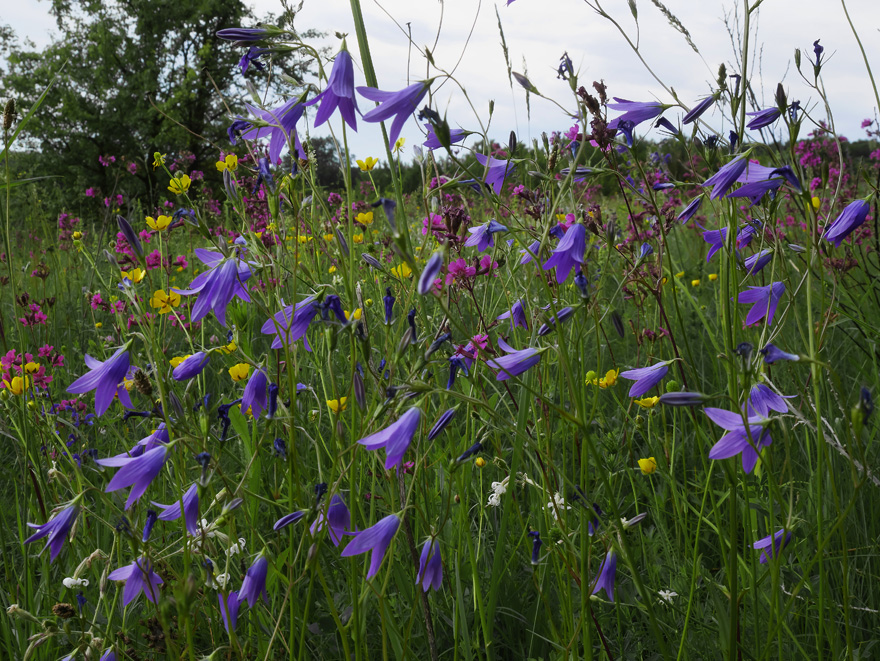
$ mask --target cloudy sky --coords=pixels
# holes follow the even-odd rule
[[[634,100],[672,102],[671,97],[646,69],[619,31],[581,0],[517,0],[508,7],[503,0],[495,3],[483,0],[361,0],[380,88],[398,89],[427,76],[423,47],[431,46],[437,65],[453,74],[468,96],[448,80],[436,93],[433,106],[448,117],[450,125],[474,130],[488,120],[489,101],[494,100],[494,111],[489,132],[496,139],[504,142],[512,129],[522,141],[540,137],[542,131],[565,130],[572,124],[563,109],[544,99],[532,97],[529,114],[523,89],[508,84],[496,13],[500,16],[513,70],[525,71],[536,88],[568,110],[574,108],[568,84],[555,76],[560,56],[567,50],[583,85],[604,78],[611,95]],[[783,81],[789,96],[814,111],[817,120],[824,117],[816,95],[794,70],[793,53],[800,47],[806,64],[816,38],[825,48],[824,82],[838,130],[852,139],[864,137],[861,120],[875,117],[877,103],[858,47],[838,0],[765,0],[754,15],[758,30],[751,80],[760,97],[770,106],[777,82]],[[620,24],[658,78],[688,104],[708,94],[722,62],[735,72],[733,48],[725,23],[737,22],[734,0],[666,0],[665,4],[689,31],[700,54],[695,52],[649,0],[636,0],[639,13],[638,29],[624,0],[604,0],[603,5]],[[333,33],[347,33],[350,51],[359,60],[348,0],[306,0],[297,18],[297,29],[315,28],[329,33],[325,43],[335,50],[339,43]],[[11,24],[21,37],[29,37],[39,45],[48,42],[54,26],[45,1],[27,0],[5,4],[0,22]],[[868,59],[880,83],[880,4],[874,0],[848,0],[847,5],[866,50]],[[378,128],[359,122],[359,135],[350,137],[351,150],[359,157],[384,155]],[[414,118],[404,129],[408,149],[424,139]],[[281,9],[277,0],[252,0],[257,15]],[[362,72],[356,71],[356,85],[364,84]],[[718,116],[708,120],[726,131]],[[678,108],[666,113],[675,122]],[[363,111],[373,106],[364,100],[360,105]]]

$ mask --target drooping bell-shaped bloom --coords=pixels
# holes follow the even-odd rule
[[[417,406],[408,410],[395,422],[381,430],[357,441],[357,443],[364,446],[369,450],[384,448],[386,452],[385,468],[389,469],[400,464],[405,453],[411,443],[420,421],[421,411]]]
[[[277,520],[273,526],[273,530],[277,531],[300,520],[308,513],[307,510],[299,510],[286,515]]]
[[[80,394],[95,390],[95,414],[101,417],[107,410],[116,395],[124,407],[131,409],[133,405],[126,389],[122,383],[130,365],[130,358],[128,350],[128,343],[119,349],[109,358],[103,362],[97,360],[86,354],[84,358],[86,365],[90,371],[77,379],[67,388],[67,393]]]
[[[771,411],[776,411],[782,413],[788,412],[788,407],[784,400],[794,396],[782,396],[772,391],[769,387],[764,384],[757,384],[751,388],[749,399],[749,415],[753,412],[764,417],[769,417]]]
[[[424,592],[432,588],[437,592],[441,587],[443,575],[443,570],[439,542],[435,539],[425,541],[420,558],[420,564],[416,579],[416,585],[421,585]]]
[[[720,199],[724,197],[746,168],[748,162],[744,155],[740,155],[722,167],[711,177],[702,184],[703,187],[713,187],[710,195],[710,199]]]
[[[758,273],[772,260],[774,252],[773,249],[764,249],[754,254],[744,260],[743,264],[746,270],[749,275],[754,275]]]
[[[747,198],[750,202],[750,207],[759,203],[766,193],[771,193],[771,200],[784,181],[782,177],[775,177],[766,180],[753,182],[742,186],[738,189],[727,194],[726,198]]]
[[[737,299],[738,303],[753,304],[745,319],[745,325],[748,326],[758,322],[765,318],[767,325],[771,325],[779,302],[785,291],[785,285],[781,282],[774,282],[766,286],[751,286],[749,290],[740,293]]]
[[[631,122],[633,128],[643,122],[653,119],[665,111],[669,106],[663,104],[659,102],[635,102],[615,97],[614,98],[615,103],[608,104],[609,109],[623,112],[624,114],[608,122],[608,129],[619,129],[621,121]]]
[[[510,310],[496,317],[496,320],[510,319],[511,329],[518,327],[522,327],[528,329],[527,317],[521,300],[517,299],[511,307]]]
[[[237,591],[230,591],[225,601],[222,593],[218,592],[219,606],[223,623],[225,629],[229,634],[230,628],[234,631],[237,625],[237,619],[240,604]]]
[[[198,322],[212,310],[221,326],[226,326],[226,307],[235,296],[246,302],[251,300],[244,284],[251,276],[251,270],[245,262],[236,258],[226,258],[220,253],[199,248],[195,249],[196,256],[210,269],[194,277],[188,289],[172,289],[182,296],[198,295],[192,310],[191,322]]]
[[[261,329],[261,333],[275,336],[271,348],[278,349],[290,344],[302,338],[307,351],[312,351],[305,336],[310,323],[318,313],[320,309],[319,305],[315,302],[315,297],[311,296],[301,301],[295,306],[287,306],[264,323]]]
[[[355,131],[357,130],[356,112],[359,112],[356,100],[354,82],[354,70],[351,55],[344,47],[336,56],[325,90],[312,100],[306,103],[307,106],[320,103],[314,122],[315,127],[319,126],[328,120],[333,113],[337,109],[345,122]]]
[[[613,550],[609,550],[604,558],[598,574],[592,586],[591,594],[597,594],[601,589],[605,589],[609,601],[614,602],[614,588],[616,575],[617,557]]]
[[[710,245],[706,260],[707,264],[716,253],[722,248],[726,240],[727,232],[727,228],[722,228],[719,230],[707,230],[702,233],[703,240]]]
[[[172,376],[175,380],[180,381],[188,380],[193,378],[201,373],[210,361],[210,354],[204,351],[200,351],[186,358],[173,369]]]
[[[300,158],[305,158],[305,153],[302,147],[295,127],[303,114],[305,106],[298,98],[293,98],[275,109],[262,110],[245,102],[245,106],[251,115],[266,122],[270,126],[252,127],[241,132],[241,137],[247,140],[269,139],[268,158],[273,163],[277,162],[284,147],[290,145],[291,137],[293,141],[293,147]]]
[[[120,467],[105,489],[108,493],[128,487],[132,487],[126,503],[126,509],[130,508],[143,494],[161,470],[167,458],[168,447],[164,445],[160,445],[136,457],[120,456],[95,460],[98,464],[107,467]]]
[[[772,534],[755,542],[752,547],[756,550],[761,550],[759,561],[761,564],[765,564],[770,560],[776,557],[791,542],[792,536],[792,532],[781,529]]]
[[[400,526],[400,517],[396,514],[390,514],[371,527],[353,534],[354,538],[341,553],[341,557],[350,557],[372,551],[369,571],[366,578],[370,579],[377,573],[381,566],[390,543]]]
[[[344,501],[340,495],[334,494],[326,508],[326,513],[321,509],[317,517],[310,527],[311,535],[316,535],[327,526],[330,539],[334,546],[338,546],[342,539],[345,532],[351,531],[351,515]]]
[[[424,147],[430,150],[441,148],[443,146],[436,134],[431,124],[425,122],[424,126],[426,130],[426,140],[422,143]],[[463,140],[467,136],[467,132],[461,129],[451,129],[449,132],[449,140],[450,146]]]
[[[125,581],[125,586],[123,594],[123,606],[128,606],[142,591],[145,595],[146,599],[155,604],[159,595],[159,585],[164,583],[163,579],[152,570],[152,564],[146,557],[142,556],[131,564],[113,571],[108,575],[108,579],[114,581]]]
[[[268,604],[268,596],[266,586],[269,565],[268,560],[261,552],[247,571],[237,597],[239,604],[243,601],[247,601],[250,608],[254,607],[260,597]]]
[[[763,448],[771,445],[772,439],[765,425],[766,419],[760,416],[752,416],[747,418],[746,425],[740,413],[727,411],[722,409],[708,407],[703,410],[713,422],[728,432],[717,441],[710,450],[709,458],[715,460],[733,457],[742,453],[742,465],[745,473],[751,473],[757,463],[758,455]]]
[[[694,122],[712,106],[717,98],[713,95],[706,97],[697,103],[682,119],[682,124],[688,124]]]
[[[824,229],[823,238],[838,247],[844,239],[856,229],[864,223],[870,211],[870,206],[868,202],[864,200],[856,200],[849,204],[833,222]]]
[[[566,306],[558,311],[557,315],[550,317],[547,322],[540,327],[537,334],[542,337],[551,333],[556,327],[557,323],[561,323],[565,321],[573,315],[576,310],[570,306]]]
[[[487,168],[485,179],[485,184],[492,188],[495,193],[500,195],[504,183],[507,178],[512,176],[516,169],[515,165],[508,160],[498,159],[491,156],[486,156],[480,153],[473,154],[478,162]]]
[[[262,28],[242,28],[227,28],[216,31],[216,36],[224,40],[242,43],[246,43],[259,41],[265,38],[269,35],[269,31]]]
[[[106,649],[100,657],[99,661],[117,661],[117,656],[114,648],[112,647]]]
[[[385,91],[370,87],[358,87],[357,91],[364,97],[380,104],[362,116],[365,122],[381,122],[394,117],[389,132],[389,144],[395,144],[406,121],[412,115],[427,92],[431,81],[419,81],[401,90],[393,92]]]
[[[619,374],[621,378],[634,381],[628,394],[629,397],[640,397],[649,391],[663,379],[668,371],[668,365],[673,361],[662,361],[651,366],[626,371]]]
[[[268,378],[265,371],[260,367],[253,372],[243,393],[241,407],[242,411],[246,411],[250,409],[254,419],[257,419],[266,408],[267,402],[267,394]]]
[[[494,233],[507,232],[507,227],[502,225],[493,219],[486,223],[473,228],[469,228],[468,231],[471,235],[466,241],[464,245],[467,247],[477,247],[479,252],[483,252],[486,248],[494,246]]]
[[[569,228],[554,250],[553,254],[543,265],[543,270],[549,270],[556,267],[556,278],[558,283],[564,282],[576,265],[582,266],[586,249],[586,229],[584,225],[577,223]]]
[[[798,361],[800,360],[800,356],[796,354],[788,353],[781,350],[771,343],[768,343],[760,352],[764,357],[764,362],[767,364],[771,364],[779,360]]]
[[[777,107],[772,107],[753,112],[745,113],[753,118],[747,123],[747,128],[750,130],[757,130],[768,126],[772,124],[780,117],[781,113],[780,109]]]
[[[442,268],[444,260],[443,252],[438,250],[433,253],[426,264],[420,276],[417,287],[417,290],[420,295],[425,295],[433,289],[434,285],[434,281]],[[386,310],[386,323],[390,323],[390,311]],[[393,306],[393,296],[391,305]]]
[[[77,518],[80,508],[78,504],[73,504],[66,508],[42,525],[27,523],[27,526],[37,531],[25,540],[26,544],[48,537],[46,545],[41,553],[50,547],[50,564],[57,556],[63,547],[69,532]]]
[[[165,510],[156,518],[163,521],[170,521],[177,520],[183,515],[187,532],[194,537],[198,535],[199,523],[199,509],[198,484],[194,483],[183,495],[181,499],[174,503],[169,505],[163,505],[159,503],[153,502],[154,505]]]
[[[431,429],[427,437],[428,442],[434,440],[446,428],[458,409],[454,407],[445,411],[437,420]]]
[[[523,255],[519,263],[521,265],[529,263],[533,260],[533,255],[538,255],[540,250],[541,244],[540,240],[536,240],[527,247],[529,248],[520,250],[520,253]]]
[[[499,338],[497,342],[499,347],[508,354],[507,355],[487,361],[487,365],[491,368],[498,371],[496,378],[497,381],[507,380],[512,377],[520,375],[541,361],[541,354],[538,349],[530,347],[520,350],[516,350],[507,344],[503,339]]]

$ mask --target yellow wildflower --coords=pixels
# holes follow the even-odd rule
[[[403,279],[411,277],[412,271],[410,267],[404,262],[398,266],[391,269],[392,274],[399,279]]]
[[[96,322],[95,324],[95,328],[98,329],[102,328],[103,325],[102,322]]]
[[[640,400],[633,400],[635,404],[643,408],[653,408],[659,401],[659,396],[654,396],[652,397],[647,397]]]
[[[357,244],[361,244],[363,243],[364,235],[362,234],[354,234],[352,238],[354,243]]]
[[[13,395],[20,396],[30,387],[30,379],[26,376],[24,377],[16,376],[11,379],[11,382],[4,379],[2,381],[6,389]]]
[[[404,147],[406,140],[404,137],[401,137],[396,140],[393,150],[395,152],[400,152],[403,147]]]
[[[696,287],[700,285],[701,283],[700,279],[693,279],[691,282],[692,287]]]
[[[155,219],[152,217],[146,217],[146,222],[148,226],[152,229],[156,231],[163,231],[171,224],[172,220],[171,216],[161,215]]]
[[[300,244],[304,244],[308,242],[313,240],[313,237],[309,235],[300,235],[297,237]]]
[[[83,235],[81,231],[75,231],[72,236],[74,240],[81,240]]]
[[[181,302],[181,297],[179,293],[171,290],[166,294],[164,290],[156,290],[151,298],[150,303],[151,307],[159,309],[159,314],[168,314],[174,308],[179,306]]]
[[[355,218],[356,222],[366,226],[373,223],[374,216],[372,211],[364,213],[362,212],[357,214]]]
[[[354,311],[353,316],[354,320],[360,320],[362,317],[362,308],[358,308]],[[350,319],[352,317],[351,316],[348,310],[344,311],[346,319]]]
[[[811,202],[814,209],[814,210],[818,210],[819,209],[821,205],[821,201],[819,197],[815,196],[811,198]]]
[[[346,410],[347,406],[346,404],[347,400],[347,397],[342,397],[337,400],[326,400],[327,405],[333,414],[337,414],[341,412]]]
[[[684,270],[679,272],[675,274],[676,279],[677,278],[682,278],[685,274]]]
[[[154,161],[152,165],[154,169],[160,167],[165,164],[166,160],[167,154],[162,154],[158,151],[154,153]]]
[[[241,381],[248,377],[250,369],[250,365],[246,363],[239,363],[228,369],[228,372],[235,383]]]
[[[168,190],[175,194],[182,194],[188,191],[191,184],[191,180],[189,176],[183,173],[182,175],[173,179],[169,183]]]
[[[331,233],[328,233],[323,235],[323,239],[328,242],[332,241],[334,239],[335,235]]]
[[[39,371],[40,367],[39,363],[31,362],[27,362],[24,367],[25,373],[30,374]]]
[[[228,355],[232,353],[237,349],[237,345],[233,340],[230,343],[220,348],[220,349],[224,354]]]
[[[182,362],[191,356],[191,354],[186,354],[188,355],[174,357],[169,361],[171,366],[175,368],[179,366]]]
[[[481,457],[477,457],[474,462],[477,467],[481,468],[485,466],[487,462]]]
[[[646,475],[651,474],[656,471],[657,467],[657,463],[654,457],[650,457],[646,459],[639,459],[638,462],[639,467],[642,473]]]
[[[145,275],[145,271],[139,268],[135,268],[128,271],[122,271],[121,275],[124,278],[128,278],[131,282],[136,284],[140,282],[144,279]]]
[[[369,157],[364,160],[355,160],[360,169],[365,172],[372,170],[378,162],[378,159],[373,157]]]
[[[616,383],[620,370],[616,370],[612,369],[607,371],[605,377],[598,380],[598,386],[603,389],[610,387],[613,387]]]
[[[328,270],[328,273],[332,274],[333,273],[337,271],[337,267],[335,265],[331,265]]]
[[[708,277],[710,281],[716,281],[718,277],[718,275],[714,273],[708,275]]]
[[[236,170],[238,165],[238,159],[237,155],[233,154],[228,154],[224,160],[220,160],[216,162],[216,167],[218,171],[222,172],[227,170],[231,172]]]

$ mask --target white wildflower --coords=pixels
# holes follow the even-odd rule
[[[70,589],[78,587],[87,587],[89,584],[89,579],[68,577],[63,579],[62,583],[66,588]]]
[[[551,497],[551,503],[550,501],[544,509],[551,513],[558,522],[559,520],[559,513],[565,510],[569,510],[572,508],[565,504],[565,500],[561,493],[557,492]]]
[[[216,576],[214,579],[221,590],[225,588],[230,579],[229,573],[224,573]]]
[[[660,590],[658,593],[659,599],[661,604],[667,605],[672,603],[674,597],[678,596],[677,592],[666,590]]]
[[[496,507],[500,505],[501,496],[506,493],[509,481],[509,476],[504,478],[501,482],[493,482],[491,486],[492,492],[489,496],[487,506]]]
[[[237,554],[244,552],[246,544],[246,540],[243,538],[239,538],[238,543],[233,543],[226,551],[226,556],[231,557]]]

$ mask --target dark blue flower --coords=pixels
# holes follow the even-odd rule
[[[702,235],[703,239],[711,246],[708,252],[706,259],[707,263],[711,260],[712,256],[722,248],[726,240],[727,228],[722,228],[719,230],[708,230],[703,232]]]
[[[316,535],[327,526],[330,539],[334,546],[338,546],[343,539],[343,535],[351,529],[351,518],[350,513],[341,496],[334,494],[327,505],[326,512],[322,509],[313,523],[310,528],[312,536]]]
[[[305,335],[310,323],[319,312],[319,306],[315,301],[315,297],[311,296],[301,301],[295,306],[287,306],[267,320],[261,328],[261,333],[274,336],[272,348],[277,349],[289,345],[302,338],[307,351],[311,351]]]
[[[477,442],[469,448],[456,459],[456,463],[462,463],[468,460],[469,458],[483,450],[483,446],[481,442]]]
[[[511,307],[510,310],[496,317],[496,320],[510,319],[511,329],[518,327],[522,327],[528,329],[527,316],[524,310],[521,299],[517,299]]]
[[[261,552],[247,571],[238,594],[238,602],[247,601],[250,608],[253,608],[261,596],[264,602],[268,604],[268,596],[266,588],[266,581],[269,563],[267,558]]]
[[[774,411],[784,413],[788,412],[788,407],[784,400],[794,396],[782,396],[774,392],[767,386],[763,384],[757,384],[751,388],[749,396],[749,405],[747,410],[750,415],[754,412],[763,417],[770,417],[770,411]]]
[[[650,366],[626,371],[619,374],[621,378],[634,381],[628,394],[631,397],[640,397],[649,391],[664,378],[668,371],[668,365],[673,361],[662,361]]]
[[[683,210],[678,214],[677,219],[683,224],[687,223],[696,213],[699,209],[703,200],[703,195],[698,195],[697,197],[693,198]]]
[[[149,508],[146,513],[146,517],[142,535],[142,542],[145,543],[148,541],[157,520],[157,512]]]
[[[534,531],[529,531],[528,535],[532,538],[533,544],[531,558],[531,564],[535,565],[539,564],[540,549],[543,544],[543,542],[540,537],[540,532],[532,530]]]
[[[363,445],[368,450],[375,450],[383,447],[386,453],[385,468],[389,471],[392,467],[399,466],[407,449],[410,445],[414,435],[418,428],[421,416],[421,410],[416,406],[406,411],[398,420],[379,431],[360,439],[357,443]]]
[[[855,200],[849,204],[833,222],[824,229],[823,238],[838,247],[844,239],[865,222],[870,211],[870,206],[868,202],[864,200]]]
[[[431,124],[427,123],[423,125],[425,127],[427,134],[426,139],[423,143],[424,146],[431,150],[437,149],[443,146],[436,134]],[[453,129],[449,131],[449,144],[455,144],[461,141],[467,136],[467,132],[461,129]]]
[[[128,606],[142,591],[145,595],[146,599],[154,604],[158,602],[159,586],[164,583],[163,579],[152,570],[152,565],[148,558],[142,556],[129,565],[115,570],[108,575],[108,579],[112,581],[125,581],[125,587],[123,593],[123,606]]]
[[[486,365],[497,371],[496,380],[500,381],[509,379],[520,375],[541,361],[541,354],[539,350],[531,347],[520,350],[516,350],[511,347],[499,337],[498,345],[507,355],[487,361]]]
[[[486,248],[494,246],[494,233],[507,232],[507,227],[502,225],[492,218],[489,222],[474,228],[469,228],[468,231],[471,235],[466,241],[464,245],[467,247],[477,247],[479,252],[486,250]]]
[[[251,64],[258,70],[262,71],[264,68],[264,64],[258,59],[264,54],[270,52],[269,49],[260,48],[256,46],[251,46],[248,50],[242,57],[239,62],[239,66],[243,77],[247,72]]]
[[[393,309],[396,299],[393,295],[390,287],[386,287],[386,293],[383,298],[385,310],[385,323],[390,325],[393,313]]]
[[[771,364],[779,360],[798,361],[800,360],[800,355],[788,353],[781,350],[771,343],[768,343],[760,352],[764,357],[764,362],[767,364]]]
[[[256,420],[266,408],[267,400],[267,393],[268,377],[263,369],[257,368],[251,375],[247,385],[244,390],[241,406],[242,411],[247,411],[249,407],[253,416]]]
[[[457,408],[450,408],[441,415],[435,423],[428,434],[427,438],[428,442],[434,440],[446,427],[455,415]]]
[[[137,255],[138,257],[143,258],[143,248],[139,238],[129,222],[122,215],[117,215],[116,217],[118,228],[132,249]]]
[[[351,55],[344,47],[336,56],[325,90],[305,105],[321,104],[315,116],[314,124],[315,128],[326,122],[337,108],[343,119],[353,130],[357,131],[356,112],[359,112],[355,95],[353,65]]]
[[[236,627],[238,614],[240,603],[237,592],[231,590],[225,600],[222,593],[218,592],[219,606],[223,623],[225,629],[229,634],[230,628],[234,631]]]
[[[655,127],[658,128],[662,127],[674,135],[677,135],[679,132],[678,128],[671,123],[668,119],[662,117],[656,122]]]
[[[308,514],[308,510],[299,510],[282,517],[275,522],[273,526],[273,530],[278,531],[289,525],[298,521],[303,518]]]
[[[98,465],[120,468],[105,488],[108,493],[128,487],[132,487],[126,503],[126,509],[130,509],[133,504],[140,498],[161,470],[168,456],[168,445],[160,445],[135,457],[124,455],[97,460]]]
[[[742,186],[735,191],[728,193],[727,198],[749,198],[751,207],[759,203],[765,194],[770,192],[773,197],[784,180],[780,177],[750,183]]]
[[[358,87],[357,91],[366,98],[380,104],[362,116],[365,122],[381,122],[394,117],[389,134],[389,142],[392,146],[397,141],[401,130],[406,121],[416,109],[428,91],[431,81],[419,81],[401,90],[393,92],[385,91],[370,87]]]
[[[772,124],[780,117],[781,113],[780,109],[776,107],[772,107],[753,112],[745,113],[753,118],[747,125],[747,128],[751,130],[758,130]]]
[[[443,265],[444,259],[442,251],[437,250],[433,253],[426,264],[420,276],[417,287],[418,294],[425,295],[434,287],[434,281],[439,273]],[[490,221],[490,225],[496,221]],[[489,239],[491,242],[491,233]],[[497,227],[504,227],[499,225]]]
[[[256,42],[264,39],[270,34],[268,30],[260,28],[242,28],[230,28],[222,29],[216,32],[216,36],[225,40],[241,43]]]
[[[186,358],[173,369],[172,376],[175,380],[180,381],[188,380],[193,378],[201,373],[210,361],[210,356],[207,352],[200,351]]]
[[[543,270],[549,270],[555,267],[557,283],[561,283],[565,281],[575,265],[583,265],[584,254],[586,250],[586,229],[582,224],[576,223],[569,228],[555,249],[552,256],[543,264]]]
[[[613,550],[609,550],[606,554],[604,558],[598,574],[592,586],[591,594],[595,594],[604,588],[610,601],[614,603],[614,588],[616,575],[617,557]]]
[[[622,111],[624,114],[614,119],[608,123],[608,129],[618,129],[621,121],[627,121],[632,122],[632,126],[634,127],[643,122],[655,118],[667,109],[669,106],[656,102],[635,102],[615,97],[614,98],[615,103],[608,104],[608,108],[613,110]]]
[[[241,137],[247,140],[269,139],[268,158],[273,163],[277,163],[283,148],[289,145],[292,138],[294,148],[300,158],[305,158],[305,153],[301,146],[295,126],[303,115],[305,106],[298,98],[294,98],[276,108],[267,110],[260,109],[245,102],[245,106],[253,116],[267,123],[268,126],[255,127],[241,133]]]
[[[772,323],[778,304],[786,288],[783,282],[774,282],[769,285],[762,287],[749,287],[748,291],[744,291],[739,294],[737,299],[738,303],[753,304],[746,317],[745,322],[746,327],[766,318],[768,327]]]
[[[740,413],[714,408],[705,408],[704,412],[713,422],[728,432],[712,446],[709,453],[709,458],[715,460],[729,458],[742,453],[742,465],[745,473],[751,473],[755,466],[760,452],[763,448],[771,445],[772,441],[769,432],[765,426],[766,419],[760,416],[752,416],[747,418],[747,425]]]
[[[557,322],[561,323],[565,321],[574,314],[575,309],[570,306],[566,306],[558,311],[557,315],[551,316],[549,320],[538,329],[538,336],[545,336],[551,333],[556,328]]]
[[[771,249],[764,249],[744,260],[744,265],[748,274],[753,275],[758,273],[772,260],[774,251]]]
[[[491,156],[486,156],[476,152],[475,157],[480,164],[486,167],[485,182],[487,186],[491,187],[496,194],[500,194],[502,190],[503,184],[506,178],[512,176],[515,170],[515,165],[509,160],[498,159]]]
[[[416,579],[416,585],[421,585],[424,592],[432,588],[437,592],[441,587],[443,575],[443,570],[439,542],[435,539],[428,539],[424,544],[421,555],[419,568]]]
[[[252,129],[252,124],[240,117],[233,121],[233,123],[227,128],[227,132],[229,140],[232,145],[236,145],[238,140],[242,133]]]
[[[682,124],[687,124],[695,121],[707,110],[714,104],[716,98],[715,95],[704,98],[699,102],[686,114],[682,120]]]
[[[706,395],[696,392],[679,391],[677,392],[668,392],[660,394],[659,403],[669,406],[678,407],[683,407],[698,406],[703,404],[708,399]]]
[[[37,531],[23,542],[27,544],[43,538],[48,537],[47,543],[43,550],[50,547],[50,563],[54,561],[62,548],[69,532],[77,518],[80,508],[78,504],[74,503],[63,510],[44,524],[40,525],[27,523],[28,527],[35,529]]]

